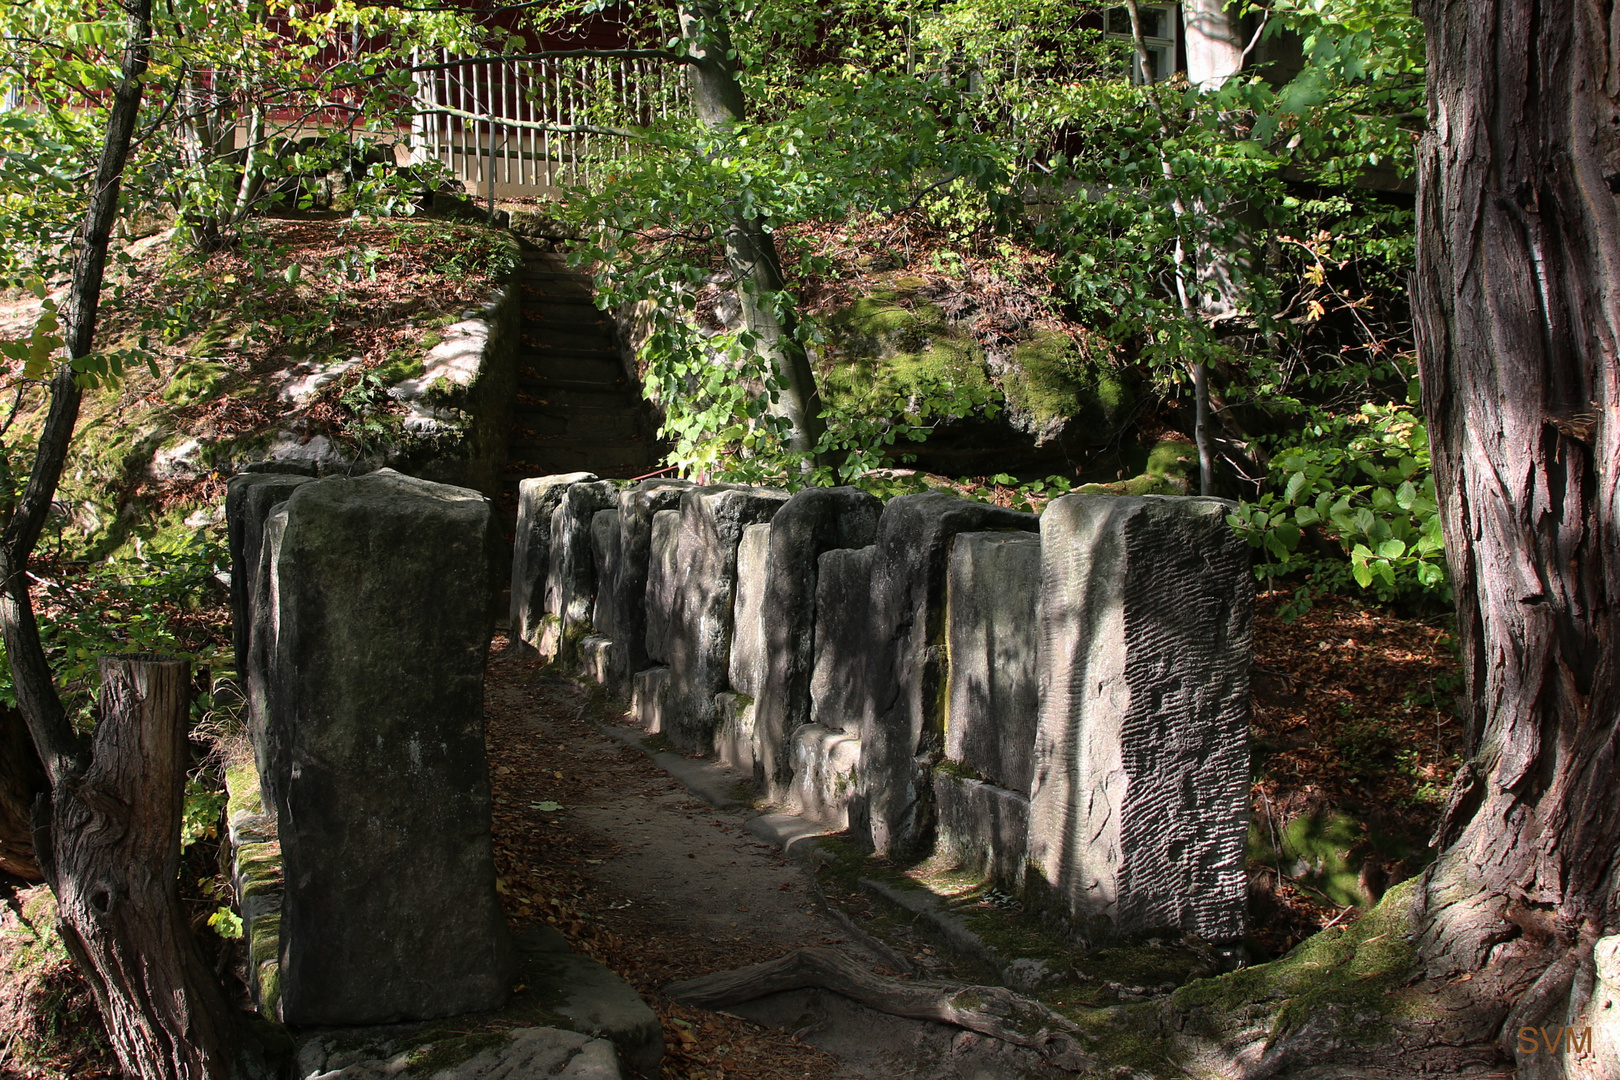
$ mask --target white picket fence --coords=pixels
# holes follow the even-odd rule
[[[633,139],[612,132],[649,126],[687,108],[681,72],[670,65],[642,59],[554,58],[536,61],[481,61],[418,73],[418,106],[413,142],[414,161],[441,161],[475,197],[487,197],[493,182],[495,198],[556,197],[568,186],[593,186],[615,162],[636,151]],[[446,53],[440,62],[448,65],[457,59]]]

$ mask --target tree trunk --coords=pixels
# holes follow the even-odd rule
[[[1420,157],[1415,314],[1424,403],[1457,603],[1459,640],[1468,693],[1471,760],[1456,780],[1435,839],[1444,852],[1422,881],[1416,911],[1419,952],[1430,976],[1479,972],[1477,999],[1493,1016],[1502,1049],[1516,1053],[1517,1028],[1580,1014],[1592,984],[1592,942],[1620,926],[1620,804],[1616,758],[1620,741],[1620,444],[1620,212],[1620,80],[1616,13],[1607,6],[1523,0],[1420,1],[1428,38],[1429,124]],[[1520,1066],[1546,1076],[1551,1054]]]
[[[43,879],[33,852],[31,821],[32,808],[37,796],[48,790],[48,782],[21,714],[13,708],[0,706],[0,871],[29,882],[37,882]]]
[[[779,407],[792,426],[788,445],[794,450],[813,454],[825,431],[821,401],[805,346],[796,337],[796,319],[791,308],[779,308],[771,299],[787,290],[773,236],[760,219],[736,208],[725,228],[724,239],[727,262],[738,283],[746,328],[759,339],[758,347],[770,360],[778,383]],[[735,73],[728,27],[718,4],[711,0],[682,4],[679,15],[682,35],[694,60],[688,67],[695,110],[701,123],[710,130],[720,130],[745,120],[745,99]]]
[[[190,677],[188,662],[139,656],[103,657],[100,714],[89,770],[51,796],[49,846],[40,845],[40,858],[57,899],[60,936],[90,983],[123,1071],[142,1080],[223,1080],[233,1074],[234,1015],[214,974],[197,948],[179,898],[180,833],[186,775]]]
[[[1237,5],[1228,5],[1224,0],[1187,0],[1181,5],[1184,25],[1188,81],[1196,88],[1208,91],[1218,90],[1230,78],[1241,70],[1246,52]]]

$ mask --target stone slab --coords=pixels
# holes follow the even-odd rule
[[[789,806],[805,817],[843,830],[862,819],[859,784],[862,756],[861,740],[856,734],[827,728],[817,724],[807,724],[796,729],[791,738],[793,753],[793,779],[788,791]]]
[[[743,530],[737,553],[733,625],[728,681],[734,691],[753,699],[759,695],[767,659],[766,627],[764,621],[764,601],[772,524],[764,523],[749,526]]]
[[[745,776],[753,777],[755,769],[755,704],[753,699],[744,694],[726,692],[716,695],[715,755],[722,764],[735,769]]]
[[[617,588],[618,569],[620,556],[620,512],[616,507],[599,511],[592,517],[591,536],[595,588],[590,619],[593,631],[597,634],[610,639],[615,636],[613,596]]]
[[[769,489],[728,487],[690,489],[682,497],[675,564],[669,586],[670,603],[665,646],[671,677],[665,732],[677,748],[700,754],[713,753],[715,719],[715,695],[728,688],[738,549],[745,528],[768,521],[787,499],[787,494]]]
[[[933,780],[937,822],[937,852],[971,874],[1015,888],[1022,883],[1028,831],[1029,797],[973,778],[957,776],[943,770],[936,770]]]
[[[599,962],[573,951],[558,931],[542,925],[529,928],[516,939],[520,979],[542,1000],[542,1008],[561,1019],[561,1025],[581,1034],[610,1041],[627,1067],[644,1077],[657,1077],[665,1046],[662,1027],[655,1013],[627,982]]]
[[[872,658],[867,650],[870,615],[872,568],[878,552],[875,545],[857,549],[837,549],[824,552],[818,559],[819,568],[816,592],[810,722],[828,730],[858,731],[869,692],[865,689],[871,678],[865,669]],[[792,740],[791,731],[783,737]]]
[[[649,661],[658,664],[667,664],[671,651],[670,640],[680,580],[678,561],[681,517],[679,509],[660,510],[653,515],[649,536],[649,564],[644,607],[645,632],[644,637],[645,651]]]
[[[630,711],[647,734],[663,734],[667,729],[667,716],[671,674],[668,666],[656,666],[636,673],[632,681],[632,691]]]
[[[592,530],[595,514],[617,505],[617,487],[610,481],[592,481],[569,484],[552,514],[550,556],[546,579],[545,614],[556,618],[546,618],[536,647],[541,659],[572,661],[577,657],[563,655],[580,634],[574,627],[583,627],[588,631],[594,603],[596,580]]]
[[[1039,654],[1041,695],[1029,829],[1030,877],[1042,879],[1093,936],[1173,928],[1218,943],[1240,940],[1245,932],[1245,852],[1249,791],[1248,721],[1254,587],[1247,546],[1224,522],[1232,504],[1209,498],[1072,495],[1053,500],[1042,516],[1042,597]]]
[[[946,686],[945,750],[948,757],[989,783],[1027,796],[1033,771],[1032,755],[1039,706],[1036,613],[1041,571],[1039,535],[1021,532],[973,532],[958,534],[952,542],[947,585],[946,632],[948,663]],[[1021,863],[1022,850],[1009,857]]]
[[[299,486],[279,513],[284,523],[269,550],[276,633],[269,665],[270,725],[278,734],[274,782],[285,880],[281,929],[281,1012],[291,1025],[346,1025],[432,1018],[499,1006],[508,994],[511,958],[496,887],[490,835],[491,802],[483,727],[483,674],[504,562],[500,530],[490,502],[478,493],[381,470],[363,477],[322,479]]]
[[[344,1032],[320,1033],[306,1040],[297,1055],[294,1075],[302,1080],[550,1080],[623,1080],[625,1075],[612,1042],[572,1031],[547,1027],[519,1028],[478,1039],[452,1035],[435,1042],[373,1036],[369,1039]]]
[[[743,691],[755,696],[757,783],[774,797],[782,792],[791,777],[789,740],[793,731],[811,721],[817,630],[817,592],[822,554],[830,550],[863,548],[874,542],[883,505],[876,497],[852,487],[807,488],[795,494],[773,517],[770,526],[770,548],[759,618],[763,639],[760,646],[764,661],[757,689]]]
[[[628,697],[632,675],[648,666],[647,637],[647,585],[652,557],[654,515],[661,511],[678,510],[681,495],[693,485],[687,481],[659,479],[642,482],[623,489],[619,495],[619,551],[615,579],[600,595],[607,595],[611,608],[610,626],[619,645],[612,660],[608,685],[613,693]]]
[[[597,480],[595,473],[578,472],[525,479],[519,483],[518,517],[514,538],[510,592],[509,634],[511,643],[521,651],[532,652],[539,638],[545,609],[546,577],[550,568],[551,516],[570,484]]]
[[[253,584],[258,568],[264,525],[273,507],[285,501],[296,488],[309,480],[308,476],[252,472],[231,477],[227,483],[226,506],[227,542],[231,565],[231,598],[233,637],[238,674],[243,676],[249,651],[254,597]]]
[[[1039,517],[936,492],[894,498],[885,507],[880,520],[871,580],[871,606],[860,649],[868,655],[858,708],[863,755],[860,784],[869,816],[869,840],[877,852],[906,858],[928,852],[933,842],[933,790],[929,765],[943,750],[943,690],[945,659],[945,602],[950,543],[958,533],[993,530],[1032,531],[1038,528]]]
[[[614,646],[612,639],[593,634],[582,639],[579,645],[579,651],[581,674],[600,685],[606,685],[608,681]]]

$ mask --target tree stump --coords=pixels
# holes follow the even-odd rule
[[[54,791],[49,813],[49,842],[35,844],[58,901],[59,933],[81,970],[87,974],[123,1071],[143,1080],[213,1080],[233,1075],[234,1014],[190,933],[178,892],[181,820],[186,771],[190,676],[186,661],[131,654],[101,658],[100,722],[94,737],[90,767]]]

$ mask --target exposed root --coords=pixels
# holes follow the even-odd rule
[[[1085,1051],[1078,1026],[1040,1004],[1000,987],[902,981],[870,973],[845,954],[830,948],[813,947],[798,950],[772,961],[670,984],[664,991],[671,999],[716,1010],[784,991],[817,988],[838,993],[874,1010],[901,1017],[945,1023],[1033,1050],[1056,1067],[1081,1072],[1098,1066],[1098,1058]]]

